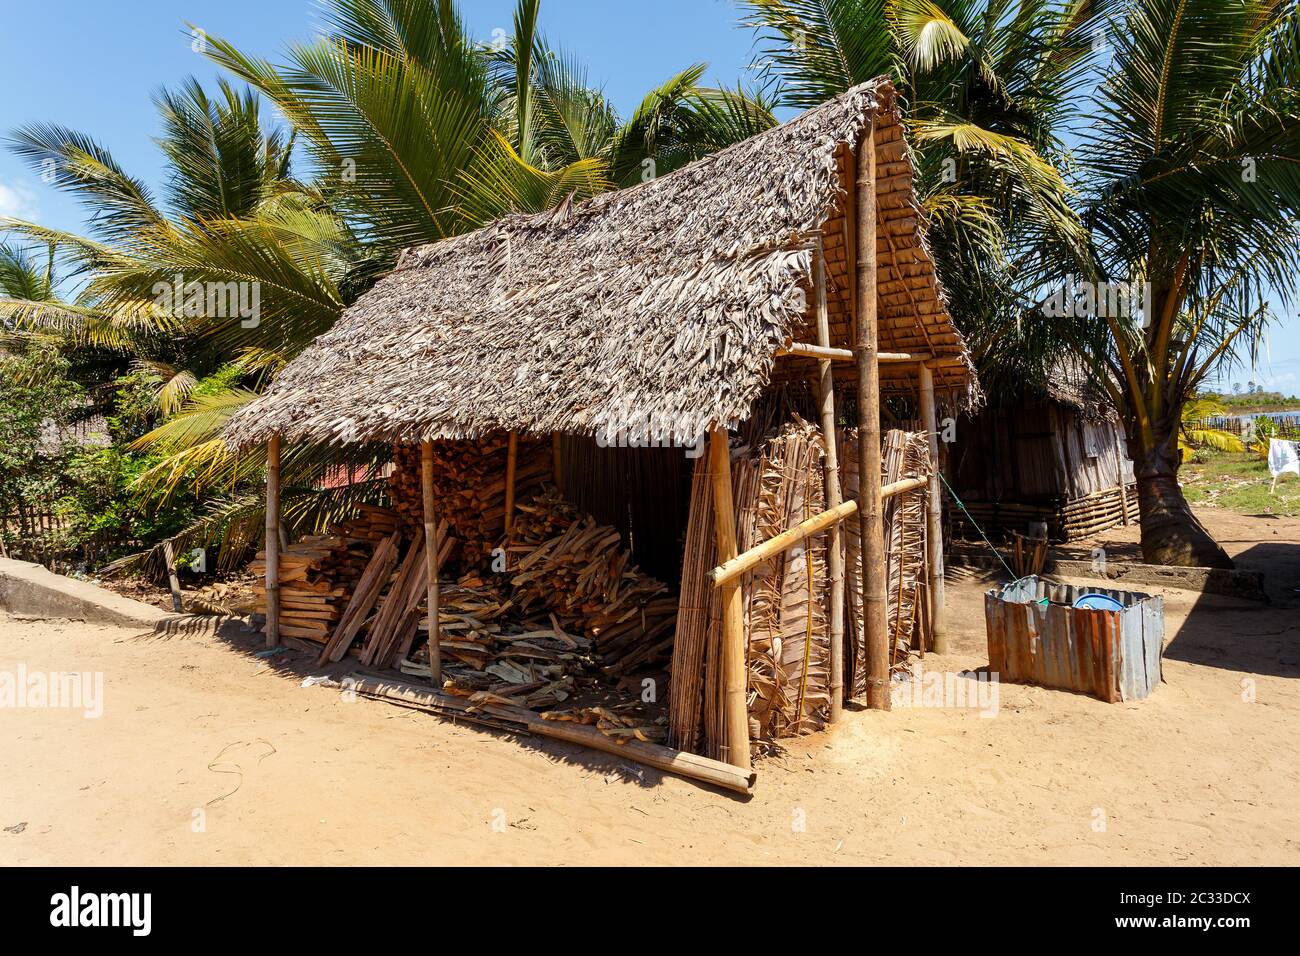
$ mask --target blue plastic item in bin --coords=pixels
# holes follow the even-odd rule
[[[1079,596],[1073,603],[1073,608],[1096,610],[1121,611],[1125,608],[1121,602],[1109,596],[1097,593],[1088,593]]]

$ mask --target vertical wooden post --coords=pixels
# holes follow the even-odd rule
[[[831,697],[830,720],[834,723],[842,718],[844,678],[845,558],[842,523],[837,521],[831,528],[828,535],[830,588],[830,629],[831,659],[830,692]],[[843,503],[838,461],[835,399],[832,360],[821,360],[817,385],[822,433],[826,444],[826,456],[824,465],[826,505],[829,510]],[[814,276],[818,346],[830,347],[830,338],[824,254],[820,240],[815,253]]]
[[[1130,523],[1128,499],[1123,466],[1124,449],[1117,433],[1115,438],[1117,481],[1118,479],[1121,505],[1122,524],[1127,527]]]
[[[280,635],[280,549],[279,530],[280,502],[280,463],[281,439],[279,434],[274,434],[268,443],[265,529],[265,562],[267,607],[265,631],[267,647],[278,647]]]
[[[751,767],[746,696],[746,651],[740,578],[719,586],[723,617],[722,652],[726,745],[722,760],[747,770]],[[728,434],[726,428],[715,428],[710,433],[709,449],[710,461],[710,478],[713,494],[714,520],[719,564],[736,557],[738,552]]]
[[[553,480],[557,490],[563,494],[562,461],[562,437],[560,433],[556,432],[552,436],[552,454]]]
[[[867,678],[867,705],[873,709],[890,709],[890,670],[886,599],[886,573],[881,488],[880,392],[877,339],[877,252],[876,151],[873,125],[866,133],[858,153],[856,167],[857,213],[858,217],[856,279],[858,309],[854,350],[858,376],[857,400],[859,455],[859,484],[858,495],[862,561],[861,580]]]
[[[934,472],[929,478],[927,509],[927,550],[929,606],[929,619],[935,653],[947,653],[948,647],[944,610],[945,604],[942,523],[942,500],[940,484],[940,464],[937,415],[932,371],[924,362],[918,365],[922,424],[928,435],[929,451]]]
[[[505,501],[505,511],[504,520],[506,537],[509,538],[513,527],[513,523],[515,500],[518,445],[518,433],[513,428],[509,433],[506,474]]]
[[[177,571],[172,540],[167,538],[163,542],[164,557],[168,576],[173,608],[176,613],[181,613],[183,609],[182,596]]]
[[[421,474],[422,500],[426,556],[428,631],[428,648],[432,683],[435,688],[442,688],[440,638],[439,573],[437,527],[433,487],[433,447],[431,441],[423,441],[421,448],[422,469]]]

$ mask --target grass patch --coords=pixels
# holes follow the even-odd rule
[[[1284,475],[1279,479],[1276,491],[1270,495],[1269,488],[1272,481],[1265,460],[1254,454],[1227,453],[1202,448],[1196,457],[1183,465],[1179,477],[1186,499],[1194,504],[1216,507],[1242,514],[1273,514],[1292,517],[1300,516],[1300,479],[1293,475]]]

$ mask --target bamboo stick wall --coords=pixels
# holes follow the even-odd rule
[[[958,423],[956,442],[950,447],[949,480],[974,518],[986,532],[1025,531],[1030,522],[1045,522],[1053,540],[1076,540],[1137,519],[1137,501],[1132,462],[1127,458],[1122,430],[1112,417],[1088,418],[1066,402],[1044,401],[986,409]],[[974,528],[958,508],[952,512],[954,534],[977,536]]]
[[[749,669],[750,732],[754,740],[771,740],[812,732],[825,726],[829,711],[829,587],[826,568],[828,536],[824,531],[807,539],[803,547],[766,561],[741,578]],[[716,758],[724,738],[721,702],[720,601],[707,573],[716,565],[711,518],[712,500],[705,464],[698,464],[692,485],[671,681],[669,740],[675,746]],[[821,432],[788,411],[790,419],[778,427],[779,416],[756,413],[776,433],[760,439],[747,430],[733,451],[732,482],[739,547],[743,552],[824,509]],[[890,499],[885,513],[889,584],[887,610],[893,666],[905,663],[911,653],[922,652],[929,633],[924,611],[926,601],[925,490],[921,489]],[[846,575],[846,682],[851,698],[862,695],[866,682],[859,575]],[[928,445],[922,433],[893,430],[886,433],[885,481],[924,474],[928,468]],[[856,430],[841,429],[839,437],[840,468],[846,499],[856,493],[858,466]],[[859,547],[856,521],[844,522],[847,567],[857,567]]]

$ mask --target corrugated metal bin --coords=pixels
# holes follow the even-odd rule
[[[1109,703],[1147,698],[1161,679],[1161,657],[1163,646],[1163,598],[1135,592],[1051,584],[1033,576],[985,592],[985,605],[990,671],[999,674],[1001,680],[1037,684],[1047,687],[1087,693]],[[1103,594],[1118,601],[1123,610],[1095,610],[1072,607],[1076,599],[1085,594]]]

